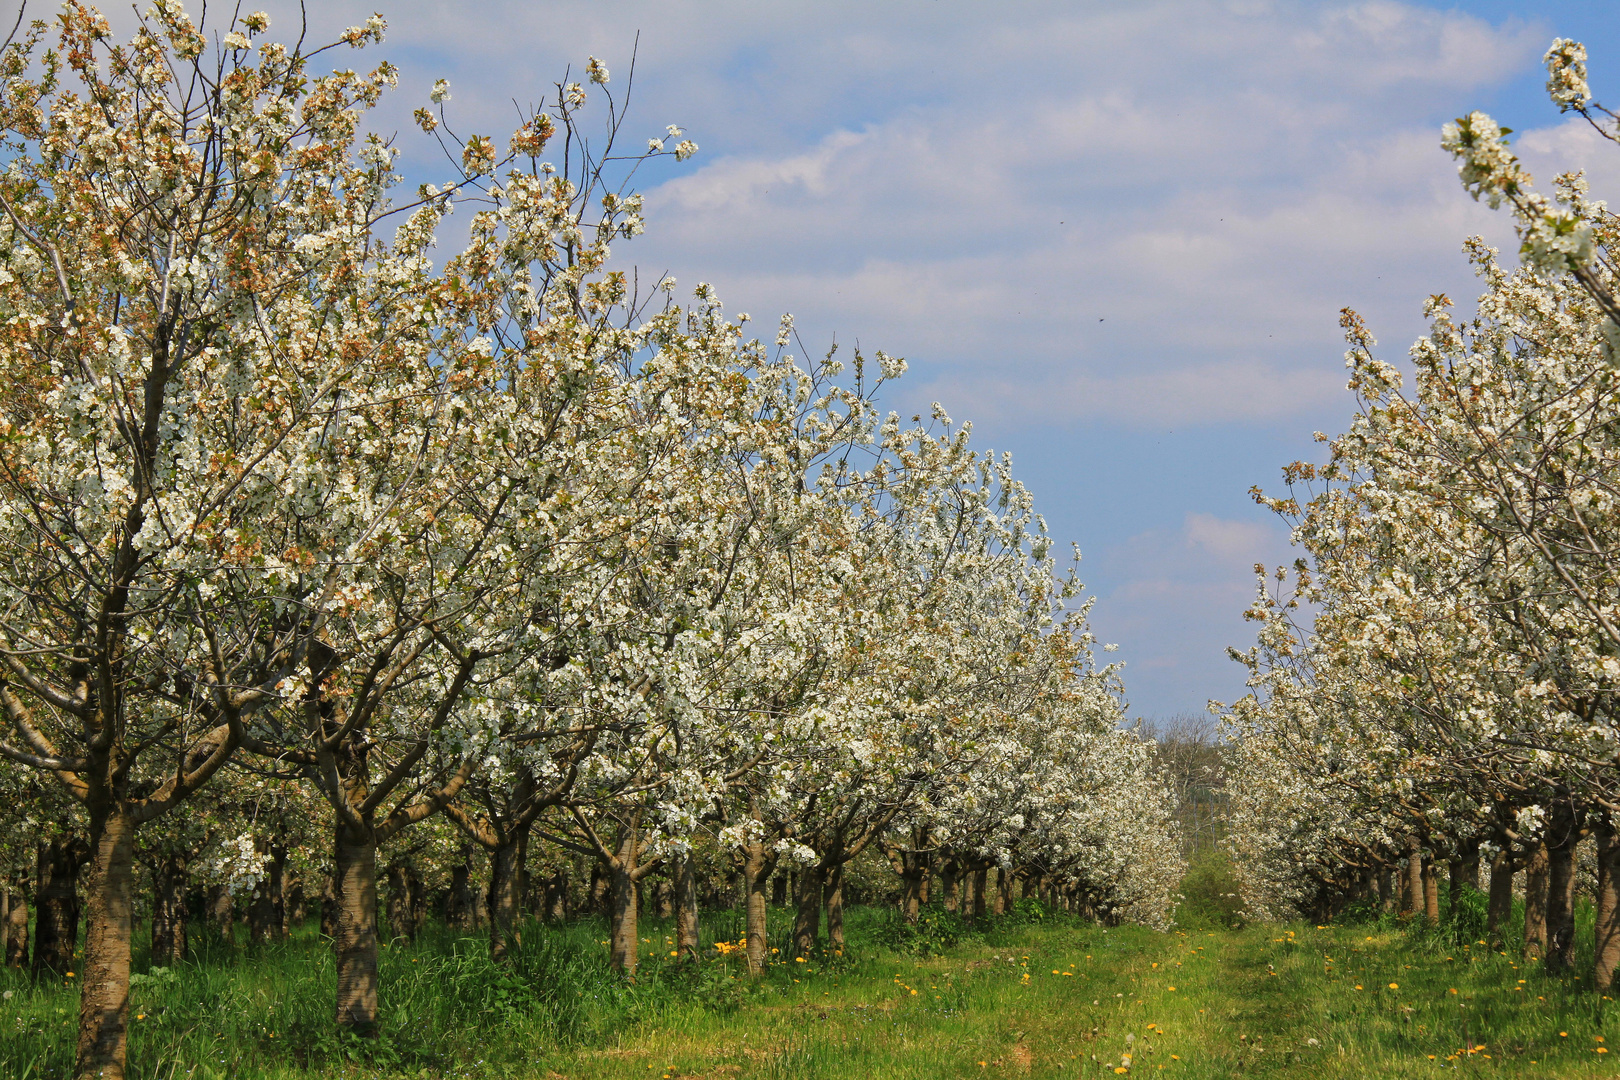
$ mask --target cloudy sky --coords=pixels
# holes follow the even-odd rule
[[[639,32],[630,128],[634,144],[678,123],[703,149],[692,161],[644,175],[650,231],[614,254],[650,272],[713,283],[729,307],[767,324],[792,311],[808,347],[837,341],[905,356],[912,366],[889,403],[907,413],[939,400],[984,449],[1009,450],[1059,541],[1079,543],[1098,636],[1118,644],[1133,713],[1150,718],[1197,712],[1242,693],[1242,678],[1224,648],[1250,642],[1241,614],[1253,593],[1252,564],[1290,560],[1286,532],[1247,496],[1252,484],[1276,488],[1282,464],[1321,454],[1310,434],[1343,430],[1350,412],[1336,312],[1357,307],[1394,360],[1422,330],[1420,302],[1435,291],[1470,301],[1476,291],[1458,251],[1465,236],[1480,232],[1511,251],[1508,222],[1467,200],[1438,144],[1440,123],[1477,107],[1508,123],[1537,178],[1589,164],[1597,194],[1620,189],[1620,147],[1602,147],[1545,103],[1540,57],[1555,35],[1587,41],[1598,99],[1620,100],[1620,21],[1611,4],[1510,0],[1452,3],[1255,0],[982,3],[977,0],[541,1],[328,0],[310,6],[317,33],[361,21],[379,3],[391,26],[383,52],[404,68],[401,88],[378,117],[399,130],[406,168],[428,180],[437,166],[407,117],[437,77],[450,80],[456,130],[500,135],[520,103],[539,101],[568,65],[601,57],[621,92]],[[297,26],[297,5],[261,0],[277,37]]]

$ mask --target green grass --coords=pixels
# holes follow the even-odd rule
[[[722,914],[705,921],[705,948],[715,956],[694,973],[667,958],[667,924],[643,923],[650,960],[632,987],[609,971],[599,924],[530,928],[509,972],[488,964],[482,938],[460,939],[441,929],[383,952],[384,1035],[373,1047],[343,1045],[330,1034],[331,966],[325,946],[307,930],[285,945],[258,950],[210,948],[192,962],[135,987],[130,1076],[144,1078],[278,1077],[791,1078],[1114,1077],[1128,1051],[1134,1076],[1385,1078],[1454,1076],[1609,1077],[1620,1073],[1620,1032],[1610,1000],[1450,933],[1410,934],[1388,919],[1321,929],[1303,924],[1230,930],[1211,925],[1165,934],[1134,927],[1106,929],[1062,918],[1010,920],[983,932],[932,934],[904,949],[886,911],[852,910],[849,954],[781,964],[752,984],[709,943],[739,936],[737,916]],[[3,972],[0,987],[14,994],[0,1003],[0,1077],[61,1077],[70,1063],[76,996],[71,987],[34,984],[20,973]]]

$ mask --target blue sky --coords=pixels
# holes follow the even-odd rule
[[[1336,312],[1357,307],[1393,359],[1422,331],[1421,300],[1444,290],[1466,305],[1476,291],[1459,251],[1472,232],[1512,250],[1509,223],[1467,199],[1438,143],[1441,122],[1480,107],[1510,126],[1538,180],[1570,166],[1589,166],[1596,195],[1620,188],[1620,152],[1564,120],[1544,98],[1540,57],[1555,35],[1586,41],[1598,99],[1620,91],[1620,20],[1612,3],[1179,2],[987,4],[968,0],[797,3],[564,0],[530,3],[401,0],[381,5],[391,29],[383,49],[405,72],[379,119],[399,129],[407,167],[428,176],[433,163],[407,117],[437,77],[450,79],[456,130],[500,135],[510,127],[514,101],[537,101],[567,66],[598,55],[621,83],[640,31],[631,145],[680,123],[703,150],[694,160],[646,175],[649,233],[616,249],[615,259],[716,286],[727,307],[769,325],[790,310],[811,349],[833,340],[906,356],[911,366],[890,404],[909,413],[938,399],[982,447],[1009,451],[1059,541],[1079,543],[1098,636],[1117,644],[1132,713],[1149,718],[1196,712],[1242,693],[1241,673],[1224,649],[1251,643],[1241,613],[1253,594],[1252,563],[1291,560],[1285,530],[1248,499],[1250,485],[1274,486],[1285,462],[1321,455],[1312,431],[1339,432],[1350,416]],[[363,21],[376,4],[331,0],[311,10],[318,31]],[[264,0],[276,37],[294,30],[296,6]]]

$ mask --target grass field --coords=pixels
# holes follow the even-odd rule
[[[384,951],[385,1033],[374,1046],[346,1046],[330,1034],[331,968],[325,947],[307,931],[284,946],[203,952],[196,963],[144,978],[134,991],[131,1076],[171,1078],[262,1077],[782,1078],[1084,1076],[1399,1078],[1464,1074],[1572,1078],[1620,1076],[1620,1029],[1610,1000],[1451,934],[1409,934],[1388,921],[1347,925],[1188,929],[1166,934],[1133,927],[1107,929],[1062,918],[1004,922],[979,934],[934,934],[928,956],[903,946],[887,911],[853,910],[848,955],[777,965],[756,984],[741,979],[739,960],[709,946],[739,935],[733,916],[709,918],[703,939],[712,958],[695,973],[667,958],[668,925],[645,923],[646,950],[655,956],[632,987],[609,972],[601,928],[586,922],[560,930],[531,927],[516,962],[504,972],[487,963],[482,939],[457,940],[441,930]],[[61,1077],[69,1065],[77,996],[69,986],[36,986],[17,972],[0,972],[0,1077]]]

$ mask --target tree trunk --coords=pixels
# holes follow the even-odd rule
[[[520,844],[516,835],[507,837],[507,842],[490,852],[490,880],[488,888],[488,905],[490,913],[490,955],[493,960],[502,961],[508,956],[510,950],[521,945],[521,933],[518,921],[518,897]]]
[[[470,850],[464,855],[463,861],[453,866],[451,880],[447,919],[452,928],[463,930],[471,929],[475,921],[475,904],[471,882],[471,855]]]
[[[390,864],[387,871],[388,895],[386,904],[388,923],[391,941],[409,942],[414,939],[414,925],[411,866],[406,862],[395,862]]]
[[[789,875],[786,870],[775,875],[772,881],[771,896],[771,905],[780,907],[786,904],[788,893],[788,879]]]
[[[173,854],[161,859],[153,869],[153,905],[151,927],[151,961],[156,966],[169,966],[184,959],[187,947],[186,910],[187,869],[184,860]]]
[[[1382,868],[1376,874],[1376,884],[1380,910],[1388,912],[1394,906],[1394,890],[1391,871],[1387,868]]]
[[[284,938],[283,926],[284,922],[283,876],[287,855],[285,847],[278,844],[268,847],[270,858],[266,864],[264,878],[256,885],[247,912],[250,940],[255,946]]]
[[[221,883],[210,887],[208,895],[209,916],[224,944],[228,946],[233,944],[233,930],[235,918],[235,898],[227,887]]]
[[[927,864],[920,853],[907,850],[892,850],[889,859],[902,880],[901,913],[907,923],[913,925],[917,922],[922,905],[926,902],[924,890],[928,871]]]
[[[1513,882],[1515,875],[1511,851],[1503,847],[1494,854],[1491,861],[1487,915],[1487,937],[1493,944],[1500,945],[1504,928],[1511,914],[1513,898]]]
[[[998,886],[994,909],[994,913],[999,916],[1009,913],[1015,905],[1014,895],[1015,881],[1015,876],[1012,870],[1006,867],[1000,867],[998,871]]]
[[[284,906],[283,937],[290,936],[294,928],[308,919],[308,903],[304,879],[300,877],[295,877],[283,884]]]
[[[28,965],[28,942],[27,937],[29,910],[24,891],[20,889],[13,894],[5,925],[0,927],[0,935],[3,939],[4,962],[8,968],[20,969]]]
[[[845,946],[844,923],[844,898],[843,894],[844,866],[842,863],[833,868],[825,889],[826,909],[830,947],[840,956]]]
[[[1478,839],[1472,839],[1461,844],[1449,867],[1449,898],[1451,907],[1455,911],[1465,886],[1478,890],[1479,886],[1480,864]]]
[[[982,925],[986,918],[988,910],[987,900],[988,868],[981,867],[973,874],[973,899],[972,916],[975,922]]]
[[[1572,826],[1548,848],[1548,895],[1546,915],[1548,947],[1546,957],[1546,968],[1552,971],[1566,971],[1574,966],[1574,912],[1575,858],[1579,835]]]
[[[132,891],[135,821],[115,805],[94,830],[87,894],[88,917],[80,984],[81,996],[75,1074],[81,1080],[123,1080],[126,1058],[132,922]]]
[[[1601,824],[1597,829],[1597,868],[1596,915],[1594,929],[1594,991],[1604,994],[1614,988],[1616,971],[1620,966],[1620,839],[1611,825]]]
[[[822,908],[825,870],[818,866],[804,867],[797,875],[797,903],[792,942],[795,956],[808,957],[813,954],[818,944]]]
[[[1432,856],[1422,861],[1421,867],[1423,899],[1424,903],[1423,909],[1425,922],[1431,928],[1439,924],[1439,901],[1438,874],[1435,860]]]
[[[676,947],[683,957],[694,961],[698,959],[699,941],[699,914],[694,857],[689,853],[675,858],[674,881],[676,929]]]
[[[73,970],[73,958],[77,942],[81,906],[77,888],[77,877],[83,856],[83,843],[76,838],[58,836],[40,850],[32,972],[37,976],[45,972],[60,974]]]
[[[956,860],[948,859],[941,865],[941,891],[944,911],[955,913],[959,911],[961,902],[961,878]]]
[[[335,1018],[338,1026],[363,1037],[376,1035],[378,1003],[378,941],[376,845],[369,832],[359,833],[339,824],[337,830],[334,859],[336,914],[334,948],[337,983]]]
[[[590,891],[590,909],[592,913],[606,915],[609,911],[609,902],[610,880],[600,863],[593,863]]]
[[[744,867],[746,956],[748,973],[754,976],[762,974],[766,965],[768,941],[767,918],[768,914],[767,891],[775,859],[768,856],[764,842],[754,842],[746,845]]]
[[[1523,956],[1527,961],[1541,959],[1546,955],[1547,939],[1547,915],[1549,872],[1549,858],[1545,845],[1537,845],[1526,868],[1525,881],[1525,922]]]
[[[548,879],[545,916],[552,923],[564,923],[569,917],[569,872],[566,866],[559,869]]]
[[[1408,849],[1403,870],[1401,905],[1400,915],[1414,916],[1424,908],[1422,873],[1422,857],[1420,849],[1414,846]]]
[[[621,859],[621,865],[608,867],[611,890],[610,931],[610,961],[613,967],[633,980],[636,973],[639,957],[638,920],[638,899],[636,883],[632,875],[633,859]]]
[[[336,878],[335,874],[329,873],[324,878],[321,896],[321,921],[320,932],[323,937],[335,940],[338,924],[338,900]]]

